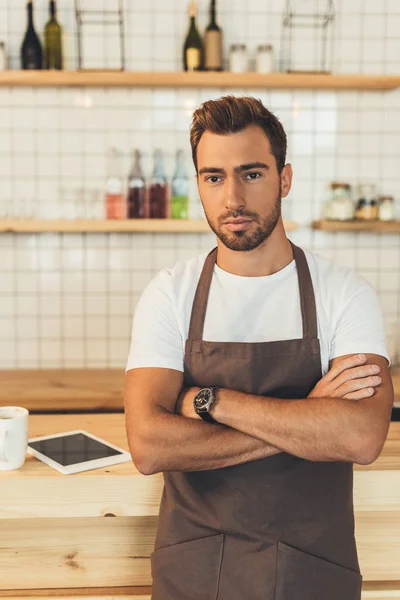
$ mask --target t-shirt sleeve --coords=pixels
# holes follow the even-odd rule
[[[381,305],[376,291],[370,283],[353,272],[349,272],[347,279],[342,288],[342,293],[330,346],[330,354],[329,359],[348,354],[365,353],[370,353],[384,356],[391,364],[386,345],[384,320]]]
[[[182,337],[179,330],[173,299],[172,290],[169,279],[171,276],[167,271],[163,270],[147,285],[139,299],[133,318],[131,341],[126,371],[139,367],[158,367],[174,369],[183,372],[184,352]]]

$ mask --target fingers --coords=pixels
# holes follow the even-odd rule
[[[325,376],[327,381],[331,381],[334,379],[344,371],[361,365],[366,362],[367,359],[365,355],[361,354],[359,355],[357,354],[343,360],[336,364]]]
[[[381,383],[381,379],[377,374],[380,370],[379,365],[366,365],[367,357],[363,354],[356,354],[342,360],[338,363],[322,378],[311,392],[308,397],[345,397],[356,392],[356,396],[349,399],[359,399],[373,395],[375,387]],[[372,388],[372,392],[365,392],[365,388]]]
[[[348,384],[352,381],[356,381],[367,380],[370,382],[368,385],[372,385],[377,383],[381,383],[381,379],[373,365],[369,365],[364,367],[358,368],[354,368],[346,371],[336,378],[333,383],[336,387],[336,389],[344,385]]]
[[[379,373],[380,369],[378,365],[371,364],[369,365],[358,365],[348,368],[342,370],[334,379],[334,383],[337,387],[341,385],[350,379],[355,379],[362,378]],[[348,361],[348,359],[339,362],[339,366],[343,367]],[[335,368],[328,373],[326,377],[328,377],[332,372],[336,370]]]
[[[373,396],[375,392],[374,388],[370,387],[369,387],[347,394],[342,398],[346,399],[353,400],[360,400],[369,397]]]
[[[361,389],[370,388],[374,388],[378,386],[381,382],[381,377],[371,376],[373,377],[367,377],[360,379],[352,379],[347,381],[336,389],[336,394],[342,397],[346,394],[357,391]]]

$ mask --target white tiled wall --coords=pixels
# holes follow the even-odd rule
[[[300,228],[289,237],[295,242],[357,270],[377,288],[384,308],[390,354],[395,362],[400,360],[400,235],[316,233],[309,228],[310,220],[319,217],[332,178],[356,183],[373,180],[380,191],[400,198],[399,164],[400,92],[340,92],[203,89],[196,90],[58,89],[5,88],[0,89],[0,211],[2,215],[31,214],[48,218],[84,214],[89,205],[89,216],[101,216],[107,149],[114,144],[122,153],[124,175],[129,169],[129,151],[138,146],[144,151],[146,172],[151,168],[150,154],[156,146],[165,151],[167,172],[172,173],[175,149],[184,147],[188,154],[187,166],[192,175],[188,136],[192,111],[204,100],[227,93],[248,94],[261,98],[281,120],[288,134],[288,159],[294,168],[294,182],[290,197],[284,200],[284,216],[299,222]],[[124,367],[128,350],[132,315],[141,290],[158,270],[215,245],[213,234],[0,234],[0,368],[81,367]],[[369,73],[400,73],[400,3],[396,0],[337,0],[333,36],[333,69],[337,72]],[[182,41],[187,26],[186,1],[180,0],[125,1],[127,68],[137,70],[177,70],[181,68]],[[219,20],[226,33],[225,46],[235,41],[247,43],[252,53],[260,42],[271,42],[279,53],[282,0],[220,0]],[[10,52],[10,68],[19,68],[19,47],[26,22],[22,3],[0,0],[0,39],[4,39]],[[59,18],[66,32],[66,67],[75,69],[73,0],[59,0]],[[89,38],[88,57],[103,59],[103,44],[99,32]],[[35,24],[41,32],[47,11],[45,0],[35,0]],[[206,25],[208,0],[200,0],[200,29]],[[191,215],[197,219],[200,209],[193,189]],[[115,3],[109,0],[101,4],[108,8]]]

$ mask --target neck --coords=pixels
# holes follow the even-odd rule
[[[286,235],[281,216],[272,234],[259,246],[253,250],[249,251],[233,251],[228,248],[217,238],[218,247],[217,256],[217,265],[222,269],[230,273],[241,276],[250,277],[258,277],[271,275],[281,270],[289,264],[293,259],[293,253],[291,245]]]
[[[216,11],[215,0],[213,0],[211,1],[210,10],[210,14],[211,24],[215,25],[216,23]]]
[[[28,12],[28,27],[33,27],[33,7],[31,2],[28,2],[27,6]]]

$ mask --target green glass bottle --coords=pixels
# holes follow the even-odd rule
[[[189,8],[190,23],[189,30],[184,43],[184,54],[183,59],[185,71],[199,71],[203,69],[203,43],[196,24],[197,6],[197,2],[191,2]]]
[[[187,219],[189,218],[189,199],[188,194],[189,182],[185,166],[185,156],[183,150],[178,150],[176,154],[176,167],[172,182],[172,194],[171,205],[172,218]]]
[[[45,69],[56,70],[62,70],[63,66],[62,45],[62,29],[56,18],[56,9],[55,0],[50,0],[49,7],[50,18],[45,27],[44,34],[45,54],[44,52],[45,65]]]

